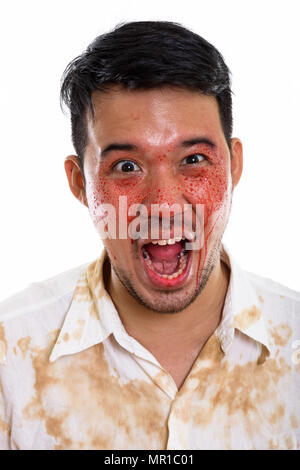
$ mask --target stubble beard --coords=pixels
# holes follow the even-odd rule
[[[212,249],[202,270],[199,285],[194,288],[188,295],[182,295],[186,288],[185,286],[175,291],[156,291],[157,295],[152,295],[154,302],[149,301],[137,291],[131,280],[123,269],[118,269],[110,262],[111,268],[119,280],[131,296],[139,303],[148,309],[155,312],[164,314],[178,313],[184,310],[196,300],[205,287],[216,264],[220,258],[221,242],[219,239]],[[193,277],[197,278],[197,273],[195,273]]]

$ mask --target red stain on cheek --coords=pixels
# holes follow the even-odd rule
[[[120,196],[127,196],[127,209],[133,204],[141,203],[145,197],[146,193],[142,187],[141,182],[141,176],[132,176],[128,178],[120,178],[120,179],[109,177],[100,177],[91,182],[90,194],[91,194],[89,203],[90,209],[93,215],[96,216],[98,207],[102,204],[110,204],[115,207],[117,218],[119,213],[119,206]],[[127,221],[130,222],[133,218],[127,214]]]
[[[196,168],[189,171],[188,176],[181,176],[185,190],[185,195],[188,201],[193,205],[202,204],[204,209],[204,245],[199,256],[198,261],[196,282],[199,286],[202,271],[206,261],[208,253],[208,247],[210,235],[215,232],[221,229],[216,227],[219,220],[223,214],[226,218],[226,212],[230,203],[229,198],[229,188],[227,159],[224,155],[216,156],[212,159],[213,164],[203,166],[200,170]],[[216,233],[217,237],[221,237],[222,233]]]
[[[204,204],[205,208],[205,220],[208,220],[212,213],[217,210],[222,206],[227,191],[228,181],[224,169],[220,168],[214,168],[206,167],[201,173],[200,177],[195,177],[186,182],[186,192],[193,204]]]

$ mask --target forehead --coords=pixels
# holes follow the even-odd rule
[[[218,104],[215,97],[207,96],[200,93],[176,87],[162,87],[158,89],[144,90],[128,90],[118,86],[113,86],[106,92],[95,91],[92,95],[92,102],[94,110],[94,117],[88,116],[88,130],[91,140],[96,141],[100,144],[109,139],[127,139],[131,137],[140,141],[145,140],[145,144],[164,143],[168,145],[182,136],[204,134],[218,140],[225,140],[221,123]]]

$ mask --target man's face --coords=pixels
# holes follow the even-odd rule
[[[146,239],[107,239],[103,241],[108,253],[113,271],[130,293],[142,304],[155,311],[170,312],[183,310],[194,300],[205,285],[218,259],[220,243],[230,213],[232,186],[230,152],[222,128],[216,99],[183,89],[167,87],[144,91],[128,91],[115,86],[108,93],[94,92],[92,98],[95,112],[94,119],[88,118],[88,145],[85,153],[84,170],[86,185],[86,200],[94,223],[97,228],[104,213],[99,208],[105,203],[115,206],[118,226],[120,196],[126,196],[128,211],[132,204],[142,204],[147,208],[150,221],[152,204],[164,204],[166,208],[176,204],[183,213],[185,204],[192,204],[193,228],[196,220],[196,205],[201,204],[204,209],[203,243],[200,249],[185,252],[183,240],[168,245],[161,245],[149,235]],[[123,149],[115,146],[108,148],[112,144],[127,144]],[[127,213],[127,222],[131,222],[135,218]],[[171,214],[171,239],[174,227]]]

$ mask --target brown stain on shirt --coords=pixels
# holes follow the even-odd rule
[[[77,302],[84,302],[89,300],[90,298],[90,291],[88,285],[82,285],[78,284],[75,289],[74,292],[73,296],[73,300]]]
[[[48,345],[45,349],[41,349],[38,347],[31,347],[31,356],[33,368],[35,372],[35,381],[34,388],[35,394],[27,405],[23,410],[23,418],[31,420],[37,419],[43,421],[44,421],[46,430],[49,436],[59,433],[62,437],[63,444],[67,446],[69,444],[69,440],[64,437],[61,427],[62,427],[62,419],[58,419],[47,412],[47,406],[44,407],[44,402],[43,391],[52,386],[59,384],[59,379],[52,376],[46,372],[46,366],[49,362],[48,361],[53,345],[54,339],[58,337],[60,330],[55,330],[48,335]],[[43,369],[45,369],[45,373],[43,373]]]
[[[10,424],[5,421],[4,417],[0,414],[0,434],[6,434],[8,438],[11,436],[11,428]],[[0,411],[4,410],[5,408],[5,404],[1,379],[0,380]]]
[[[62,338],[63,341],[66,342],[70,340],[70,335],[67,331],[66,334],[65,332]]]
[[[290,326],[286,324],[282,323],[277,326],[273,328],[270,330],[270,334],[274,341],[274,344],[278,346],[286,346],[287,343],[292,334],[292,330]]]
[[[294,445],[293,447],[293,442],[290,436],[287,436],[285,439],[286,449],[289,450],[293,449]]]
[[[99,319],[98,305],[98,301],[102,298],[105,292],[105,286],[107,283],[107,279],[109,275],[110,267],[108,257],[104,258],[106,259],[99,258],[89,265],[86,271],[82,276],[74,291],[73,300],[77,302],[85,302],[90,304],[88,309],[90,316]]]
[[[259,309],[254,305],[249,309],[245,309],[239,314],[234,317],[235,327],[241,328],[242,329],[246,329],[248,328],[254,324],[260,319],[261,315],[261,310]]]
[[[73,299],[77,302],[86,302],[90,303],[89,310],[90,316],[97,318],[99,317],[97,307],[97,300],[103,296],[104,290],[104,286],[102,280],[102,276],[101,261],[102,260],[98,259],[87,268],[86,275],[82,275],[84,276],[76,287],[73,295]],[[96,296],[95,292],[98,292],[97,297]]]
[[[11,433],[11,428],[9,424],[4,421],[4,420],[0,415],[0,433],[6,433],[9,437]]]
[[[17,343],[18,346],[21,351],[23,359],[25,359],[27,353],[29,348],[29,345],[31,341],[31,337],[29,336],[21,338],[20,338]]]
[[[98,344],[79,353],[62,357],[52,363],[48,362],[51,347],[43,349],[32,348],[32,363],[35,374],[34,395],[23,411],[24,419],[41,420],[45,423],[47,434],[55,439],[55,449],[120,449],[151,448],[158,449],[166,444],[168,434],[167,427],[167,420],[168,408],[165,403],[170,401],[161,391],[145,380],[136,379],[125,383],[111,373],[105,357],[103,344]],[[76,419],[76,427],[74,427],[74,419]]]
[[[201,352],[190,374],[190,378],[199,380],[199,385],[190,397],[189,407],[179,405],[175,411],[178,418],[185,423],[191,422],[198,426],[207,427],[218,414],[222,416],[226,415],[225,425],[230,433],[230,423],[243,422],[249,436],[254,436],[259,428],[267,424],[275,429],[282,420],[285,412],[285,405],[277,397],[277,385],[281,378],[290,372],[291,368],[282,357],[279,361],[273,358],[268,358],[262,364],[254,360],[242,365],[231,366],[221,352],[217,337],[213,334]],[[220,433],[224,436],[224,428],[222,431],[220,426]],[[265,406],[270,401],[271,407]],[[194,409],[197,402],[197,413]],[[189,400],[185,397],[185,403]]]
[[[284,415],[285,411],[285,405],[281,404],[279,404],[275,409],[273,413],[274,414],[271,414],[269,422],[272,424],[274,424],[278,422],[278,420],[282,419]]]
[[[295,415],[293,413],[290,417],[290,420],[291,426],[293,429],[297,429],[298,427],[298,421]]]
[[[87,271],[87,282],[90,289],[90,292],[95,294],[94,300],[96,301],[102,297],[104,293],[108,274],[109,276],[110,266],[108,256],[106,256],[104,260],[100,258],[90,265]]]
[[[99,317],[97,309],[93,301],[89,307],[89,315],[94,318],[99,319]]]
[[[280,449],[280,445],[277,439],[270,439],[269,442],[269,450],[278,450]]]
[[[9,424],[4,420],[3,415],[2,417],[0,413],[0,434],[3,433],[10,435],[11,429]],[[3,391],[1,381],[0,382],[0,410],[4,409],[4,402]]]
[[[76,329],[72,334],[73,339],[78,340],[80,340],[81,339],[85,324],[85,320],[81,319],[80,319],[78,320],[77,321],[78,325],[80,325]]]
[[[6,340],[4,327],[2,322],[0,322],[0,365],[6,365],[7,343]]]

